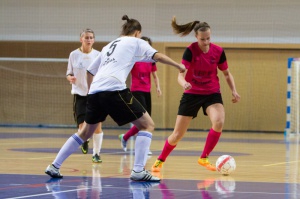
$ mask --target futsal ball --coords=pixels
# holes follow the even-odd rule
[[[221,173],[223,175],[228,175],[234,171],[235,171],[236,167],[236,163],[233,157],[229,155],[223,155],[219,157],[216,162],[216,167],[217,171]]]

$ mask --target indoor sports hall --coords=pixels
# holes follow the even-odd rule
[[[130,199],[192,199],[196,198],[209,199],[235,198],[240,199],[300,199],[300,36],[299,13],[300,1],[290,0],[240,1],[236,0],[220,1],[216,0],[208,1],[198,0],[182,1],[178,0],[170,1],[164,0],[142,1],[131,0],[125,1],[113,0],[109,1],[95,0],[81,1],[77,0],[51,1],[27,0],[0,0],[0,182],[0,198],[11,199],[35,198],[42,199]],[[203,149],[211,125],[210,120],[199,111],[197,117],[193,119],[186,134],[171,153],[160,172],[152,172],[153,175],[161,178],[161,182],[136,182],[129,179],[133,165],[134,157],[135,138],[130,138],[127,144],[128,151],[123,151],[118,136],[129,130],[130,124],[119,127],[109,116],[103,124],[103,142],[100,155],[103,163],[93,163],[91,158],[92,148],[91,141],[88,154],[82,154],[80,148],[64,162],[60,170],[64,177],[60,179],[51,178],[45,174],[45,169],[53,161],[61,147],[71,135],[78,131],[73,118],[73,100],[70,83],[65,79],[69,53],[80,46],[79,37],[82,29],[91,28],[95,33],[95,43],[93,47],[99,51],[109,42],[119,37],[123,23],[121,19],[124,14],[141,22],[142,34],[152,39],[154,48],[180,63],[185,49],[196,40],[193,32],[183,38],[174,34],[171,27],[172,16],[176,16],[178,23],[182,24],[196,20],[208,22],[211,27],[211,42],[221,46],[225,51],[229,68],[234,77],[235,85],[242,99],[237,103],[231,103],[231,92],[221,71],[218,72],[224,107],[226,112],[224,128],[219,141],[209,157],[213,165],[221,155],[231,155],[236,163],[236,170],[228,175],[210,171],[199,165],[197,161]],[[178,70],[157,62],[157,71],[163,96],[158,98],[152,86],[152,117],[155,124],[150,150],[145,169],[149,170],[161,152],[166,140],[173,130],[183,89],[177,82]],[[130,76],[126,82],[130,85]]]

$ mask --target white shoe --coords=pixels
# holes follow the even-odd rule
[[[133,170],[132,170],[130,179],[134,181],[140,181],[155,182],[159,182],[161,179],[152,175],[148,170],[147,172],[144,168],[144,170],[140,172],[136,172]]]
[[[63,175],[61,175],[59,169],[55,168],[52,164],[50,165],[46,168],[45,173],[52,177],[53,178],[63,178]]]
[[[153,154],[149,149],[148,154],[150,156]]]

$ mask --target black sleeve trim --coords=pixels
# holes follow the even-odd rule
[[[87,72],[93,76],[95,75],[93,74],[89,71],[87,69]]]
[[[221,55],[220,58],[219,63],[217,64],[222,64],[223,63],[227,60],[226,57],[224,50],[223,50]]]
[[[188,61],[188,62],[192,62],[192,53],[190,49],[188,48],[187,47],[183,55],[182,59]]]
[[[154,57],[156,53],[157,53],[159,52],[155,52],[152,57],[153,61],[154,59]],[[155,61],[156,63],[156,60]]]

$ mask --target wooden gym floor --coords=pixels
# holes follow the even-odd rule
[[[74,133],[76,129],[40,128],[0,128],[0,198],[18,198],[61,199],[78,198],[83,199],[112,198],[125,199],[129,198],[140,199],[159,199],[192,198],[215,199],[223,198],[276,199],[300,199],[300,167],[299,136],[284,139],[283,134],[258,133],[234,133],[224,132],[218,144],[209,159],[214,163],[220,155],[228,154],[234,157],[237,163],[237,170],[229,176],[223,176],[216,172],[209,171],[197,164],[197,160],[202,150],[207,132],[188,132],[168,158],[161,172],[154,175],[159,175],[162,179],[161,183],[138,183],[129,181],[129,177],[133,162],[133,154],[131,150],[134,145],[134,139],[130,140],[128,144],[129,152],[123,152],[117,136],[126,131],[120,130],[104,129],[104,138],[101,153],[103,163],[93,164],[91,160],[92,154],[92,140],[90,144],[89,154],[83,155],[80,150],[68,158],[61,167],[61,172],[65,177],[60,180],[50,179],[44,172],[45,168],[52,162],[63,143]],[[172,132],[166,131],[154,131],[151,147],[153,155],[148,157],[146,168],[150,170],[151,166],[159,154],[164,144],[166,137]]]

